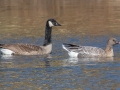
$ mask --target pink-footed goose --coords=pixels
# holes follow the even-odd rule
[[[46,23],[45,34],[45,38],[43,46],[38,46],[30,44],[21,44],[23,43],[19,44],[0,44],[0,53],[4,55],[41,55],[50,54],[52,50],[51,35],[52,31],[52,27],[55,26],[62,26],[60,24],[55,21],[57,20],[52,19],[48,19]]]
[[[69,56],[72,57],[78,58],[85,57],[113,57],[114,56],[113,47],[114,45],[119,44],[120,44],[120,42],[116,42],[118,41],[114,38],[110,38],[108,41],[107,45],[106,46],[105,50],[102,49],[97,47],[88,46],[84,46],[71,44],[66,44],[65,42],[62,46],[64,50],[65,49],[68,53]]]

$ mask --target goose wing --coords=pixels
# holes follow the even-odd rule
[[[42,50],[42,47],[34,45],[28,44],[0,44],[0,48],[8,49],[16,53],[17,54],[27,53],[34,52],[41,50]]]
[[[105,51],[102,49],[97,47],[85,46],[80,46],[78,50],[74,51],[79,53],[78,56],[81,57],[90,57],[94,56],[99,57],[105,54]]]

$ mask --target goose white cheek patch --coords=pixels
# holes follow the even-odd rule
[[[54,26],[52,22],[50,21],[48,22],[50,27]]]

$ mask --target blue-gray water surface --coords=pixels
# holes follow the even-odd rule
[[[119,90],[120,88],[119,86],[120,82],[120,54],[120,46],[116,45],[114,48],[115,53],[115,57],[111,58],[83,58],[77,59],[73,58],[69,58],[66,52],[62,49],[61,44],[66,41],[66,42],[70,42],[74,41],[74,43],[82,42],[82,45],[90,45],[99,47],[104,48],[105,45],[108,37],[102,36],[104,37],[98,37],[92,38],[88,37],[82,38],[81,39],[77,37],[66,37],[56,38],[59,36],[53,36],[53,47],[52,58],[48,58],[39,56],[1,56],[0,61],[0,85],[1,90],[68,90],[66,89],[75,90]],[[34,39],[32,38],[27,38],[25,37],[18,40],[10,39],[1,40],[1,42],[15,42],[15,43],[19,42],[26,43],[30,43],[38,45],[40,41],[42,42],[41,38]],[[116,37],[119,41],[120,38]]]
[[[83,45],[88,46],[92,46],[99,47],[104,49],[109,38],[114,36],[120,42],[120,35],[119,37],[120,31],[120,1],[118,0],[102,0],[43,0],[26,0],[28,1],[20,0],[11,0],[9,1],[5,0],[1,0],[0,3],[0,43],[26,43],[38,45],[42,45],[44,40],[44,35],[45,23],[48,18],[54,18],[63,26],[59,27],[53,27],[52,36],[53,49],[51,54],[52,58],[48,58],[45,56],[16,56],[0,55],[0,90],[120,90],[120,45],[114,45],[114,52],[115,56],[110,58],[82,58],[78,59],[74,58],[69,58],[67,52],[62,49],[62,43],[70,43]]]

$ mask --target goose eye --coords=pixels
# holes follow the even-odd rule
[[[112,40],[115,42],[116,42],[116,40]]]

